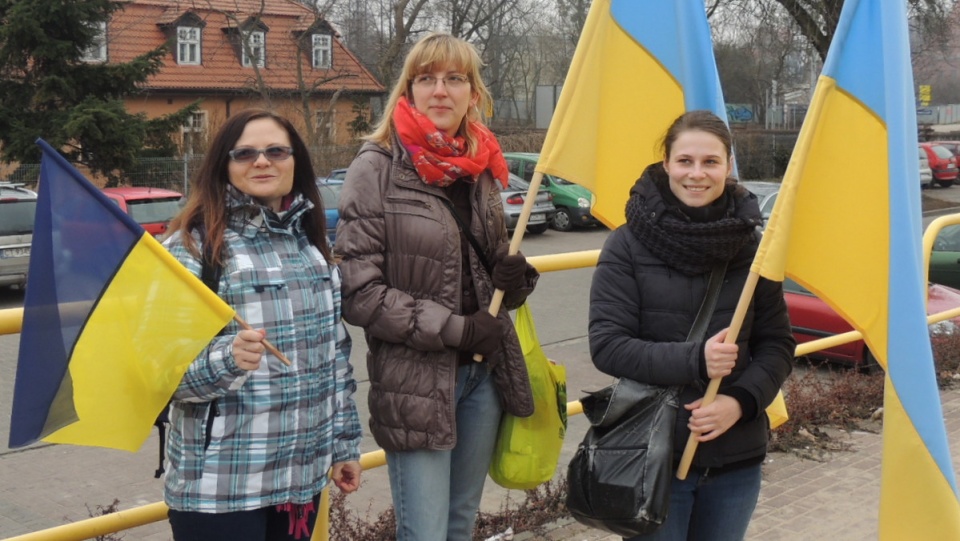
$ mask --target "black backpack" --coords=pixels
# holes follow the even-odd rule
[[[212,265],[212,256],[209,252],[208,248],[205,244],[201,260],[201,281],[212,291],[217,295],[222,271],[222,267]],[[166,429],[170,422],[169,415],[170,401],[159,413],[154,424],[158,428],[159,436],[159,465],[153,476],[158,480],[165,472],[164,464],[165,456],[165,449]],[[210,431],[215,417],[220,414],[215,399],[211,404],[211,406],[207,421],[207,445],[209,445]],[[201,238],[203,238],[203,232],[201,228]]]

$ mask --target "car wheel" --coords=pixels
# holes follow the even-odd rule
[[[936,181],[938,185],[945,188],[950,187],[954,184],[954,179],[949,179],[951,180],[938,180]]]
[[[881,370],[881,367],[872,353],[866,346],[864,349],[864,357],[862,363],[857,366],[858,372],[865,375],[875,374]]]
[[[569,231],[573,229],[573,221],[568,210],[560,207],[554,215],[551,226],[558,231]]]
[[[541,224],[529,225],[526,227],[528,233],[532,234],[537,235],[544,233],[548,228],[550,224],[544,223]]]

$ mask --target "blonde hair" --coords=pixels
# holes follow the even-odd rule
[[[457,132],[461,136],[466,140],[469,155],[473,155],[477,149],[477,139],[467,128],[468,121],[482,123],[480,111],[486,111],[492,104],[492,98],[480,75],[482,61],[474,46],[463,40],[447,34],[432,33],[419,40],[406,56],[402,71],[395,84],[384,109],[384,114],[372,132],[363,139],[390,148],[395,131],[393,120],[393,113],[400,98],[405,96],[412,103],[412,82],[415,77],[421,74],[444,68],[451,68],[468,76],[472,95],[477,98],[476,105],[469,108]]]

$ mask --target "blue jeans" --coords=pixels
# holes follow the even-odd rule
[[[484,484],[491,460],[501,417],[501,408],[497,391],[485,363],[472,363],[458,368],[455,392],[457,443],[452,451],[422,450],[386,453],[392,495],[397,523],[397,541],[469,541],[472,536]]]
[[[716,475],[692,470],[685,480],[672,479],[669,509],[666,521],[658,530],[650,534],[632,537],[628,541],[742,541],[757,503],[761,484],[761,464]]]

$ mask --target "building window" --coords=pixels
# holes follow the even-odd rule
[[[320,34],[312,34],[312,65],[314,69],[329,69],[331,66],[331,36]]]
[[[82,54],[81,59],[87,62],[105,62],[107,59],[106,22],[94,23],[97,32],[92,42]]]
[[[200,133],[205,132],[207,120],[207,111],[196,111],[189,117],[183,126],[183,133]]]
[[[263,67],[265,63],[265,34],[261,31],[254,31],[252,32],[245,32],[241,33],[242,42],[242,65],[246,67],[252,66],[255,60],[257,67]]]
[[[177,28],[177,41],[178,45],[177,62],[181,65],[200,65],[200,41],[201,29],[196,27],[186,27],[182,26]]]

